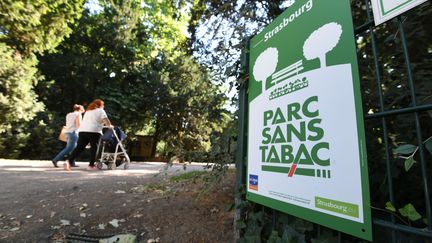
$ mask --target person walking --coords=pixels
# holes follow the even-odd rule
[[[73,151],[69,157],[64,164],[64,170],[70,171],[72,166],[75,164],[75,160],[84,150],[86,146],[90,143],[90,153],[89,170],[97,170],[95,165],[98,142],[102,134],[102,130],[104,125],[111,128],[113,127],[107,116],[106,112],[104,110],[104,101],[100,99],[96,99],[90,104],[88,106],[83,118],[81,125],[79,129],[79,136],[76,148]]]
[[[69,154],[77,145],[78,135],[78,129],[80,126],[82,119],[82,113],[85,111],[83,106],[76,103],[73,107],[73,111],[67,114],[66,117],[66,130],[65,135],[67,143],[66,145],[52,160],[54,167],[58,167],[57,163],[64,158],[64,156]],[[74,163],[72,166],[76,166]]]

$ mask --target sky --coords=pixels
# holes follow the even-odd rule
[[[102,10],[102,8],[99,4],[98,2],[100,1],[97,0],[87,0],[84,6],[85,6],[85,8],[89,9],[91,13],[96,13]]]

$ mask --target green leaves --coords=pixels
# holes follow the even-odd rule
[[[31,1],[17,0],[2,0],[0,3],[0,21],[1,33],[8,33],[2,36],[1,40],[7,43],[12,47],[20,51],[23,55],[28,56],[34,53],[42,54],[47,50],[51,51],[67,36],[72,32],[72,26],[81,15],[83,4],[83,0],[35,0]]]
[[[399,209],[398,211],[400,214],[402,216],[407,218],[411,221],[416,221],[420,219],[422,219],[422,217],[416,210],[414,206],[410,203],[409,203],[404,206],[404,207]],[[393,204],[389,201],[388,201],[385,208],[389,211],[393,213],[395,215],[399,217],[396,213],[397,211]],[[400,219],[403,221],[401,217]]]
[[[427,139],[425,143],[425,147],[431,155],[432,153],[432,139],[431,139],[432,137],[431,137]]]
[[[407,154],[411,154],[410,158],[411,157],[414,157],[413,156],[418,149],[418,146],[410,144],[403,144],[405,145],[401,145],[393,150],[394,153],[397,154],[402,154],[406,155]],[[430,137],[423,142],[423,143],[425,147],[430,154],[432,154],[432,137]],[[411,162],[406,162],[409,163]]]
[[[399,156],[400,158],[404,158],[405,159],[404,163],[404,167],[405,171],[409,171],[410,169],[416,161],[414,159],[415,152],[417,151],[418,147],[414,145],[410,144],[403,144],[392,151],[396,154],[410,154],[410,156],[408,157]]]
[[[267,239],[267,243],[283,243],[282,238],[278,236],[278,232],[276,231],[272,231],[270,236],[268,240]]]
[[[51,156],[45,151],[53,148],[53,143],[47,140],[52,140],[51,134],[45,129],[46,125],[42,120],[36,119],[37,113],[44,110],[44,105],[41,98],[35,90],[36,84],[44,80],[37,67],[38,61],[35,54],[43,55],[44,51],[53,51],[63,39],[71,33],[73,24],[81,15],[83,0],[34,0],[30,1],[20,0],[1,0],[0,6],[0,115],[0,157],[17,158],[22,155],[35,159],[29,151],[37,148],[39,155]],[[40,135],[41,140],[33,141],[31,140]],[[47,86],[40,89],[50,92]]]
[[[50,80],[56,80],[50,90],[40,88],[40,94],[52,111],[61,114],[65,112],[64,104],[72,104],[76,102],[88,102],[97,97],[105,100],[106,109],[112,121],[124,129],[148,135],[154,135],[157,143],[162,141],[167,145],[157,152],[162,156],[180,155],[183,151],[208,151],[213,144],[210,138],[223,130],[232,119],[223,117],[225,111],[223,107],[227,99],[219,87],[212,81],[209,71],[185,50],[183,45],[187,38],[186,30],[190,9],[184,4],[173,4],[169,1],[149,0],[144,3],[134,0],[125,1],[98,1],[103,10],[93,13],[85,11],[71,36],[62,43],[57,54],[48,54],[42,57],[40,67],[42,74]],[[63,97],[60,103],[56,97]]]
[[[405,159],[404,163],[404,167],[405,171],[409,171],[411,168],[416,162],[414,158],[415,153],[418,151],[418,146],[417,146],[410,144],[404,144],[392,150],[396,154],[400,154],[409,155],[408,157],[400,156],[398,157]],[[432,137],[427,138],[423,143],[427,151],[432,154]]]
[[[248,235],[250,236],[245,236],[244,238],[239,241],[242,243],[261,243],[261,239],[259,235]]]
[[[235,226],[237,230],[246,228],[247,227],[246,222],[242,220],[238,220],[236,223],[236,226]]]
[[[389,200],[386,204],[386,207],[385,208],[390,211],[392,212],[396,212],[396,209],[390,201]]]
[[[404,206],[404,207],[399,209],[399,213],[403,216],[408,218],[412,221],[415,221],[421,219],[422,217],[416,210],[414,206],[410,203]]]
[[[409,171],[410,169],[416,161],[414,160],[413,156],[410,156],[405,160],[404,165],[405,171]]]
[[[38,97],[33,89],[33,85],[37,80],[36,57],[29,58],[17,59],[15,51],[5,44],[0,42],[0,132],[0,157],[7,158],[17,158],[20,153],[22,148],[28,139],[31,130],[26,130],[30,126],[29,121],[35,118],[36,114],[44,109],[43,104],[38,101]]]
[[[417,148],[417,146],[410,144],[406,144],[402,145],[393,150],[394,153],[399,154],[410,154],[414,152]]]

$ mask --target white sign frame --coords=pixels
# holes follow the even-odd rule
[[[428,1],[426,0],[371,0],[374,18],[375,24],[376,26],[381,24],[419,5]]]

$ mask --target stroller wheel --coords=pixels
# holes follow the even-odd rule
[[[103,165],[103,163],[102,162],[98,162],[96,165],[96,166],[100,171],[102,169]]]
[[[115,163],[109,163],[107,167],[108,167],[108,170],[115,170],[116,168]]]

